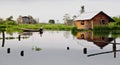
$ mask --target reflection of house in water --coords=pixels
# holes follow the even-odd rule
[[[94,32],[78,32],[77,35],[77,39],[83,39],[89,41],[94,43],[92,44],[94,44],[101,48],[102,50],[103,48],[104,47],[109,44],[113,44],[112,45],[112,51],[101,52],[99,53],[89,54],[88,57],[93,56],[104,54],[110,53],[114,53],[114,58],[116,58],[116,52],[119,52],[120,50],[116,50],[116,45],[120,45],[120,43],[116,43],[116,40],[113,38],[109,38],[107,34],[107,36],[96,36],[92,33]],[[114,42],[112,43],[111,42],[114,40]],[[84,51],[84,50],[83,49],[83,51]]]
[[[108,38],[108,36],[94,36],[93,32],[78,32],[77,35],[77,39],[82,39],[86,40],[90,42],[92,42],[96,45],[102,49],[104,47],[110,43],[113,39],[114,38]]]
[[[116,52],[120,52],[120,50],[117,50],[116,47],[117,44],[120,44],[120,43],[116,43],[116,40],[114,38],[114,43],[109,43],[112,44],[112,51],[101,52],[99,53],[89,54],[88,57],[93,56],[104,54],[110,53],[114,53],[114,58],[116,58]]]

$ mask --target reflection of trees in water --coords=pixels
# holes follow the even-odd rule
[[[21,32],[23,33],[19,33],[19,35],[28,36],[32,36],[34,34],[31,32]]]

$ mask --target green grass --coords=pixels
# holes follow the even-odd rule
[[[44,30],[70,30],[75,26],[67,26],[63,24],[19,24],[19,28],[31,29],[35,29],[36,30],[40,29],[40,27],[43,27]]]
[[[41,26],[42,28],[43,26],[43,30],[63,30],[68,31],[69,29],[69,31],[73,29],[75,27],[73,26],[69,26],[62,24],[47,24],[43,23],[41,24],[18,24],[12,25],[8,24],[10,25],[6,24],[0,24],[0,31],[6,31],[6,33],[11,34],[14,32],[22,32],[24,31],[20,29],[22,28],[26,29],[30,29],[39,30]]]

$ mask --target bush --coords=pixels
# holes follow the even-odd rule
[[[50,20],[49,21],[50,24],[55,24],[55,20],[52,19]]]

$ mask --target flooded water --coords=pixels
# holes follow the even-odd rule
[[[94,36],[93,32],[79,32],[74,36],[72,35],[70,31],[44,31],[43,35],[38,32],[29,32],[19,33],[7,34],[4,32],[0,34],[0,46],[1,44],[0,51],[0,65],[118,65],[120,64],[119,60],[120,62],[120,38],[118,37],[116,37],[112,38],[111,35],[107,36]]]

